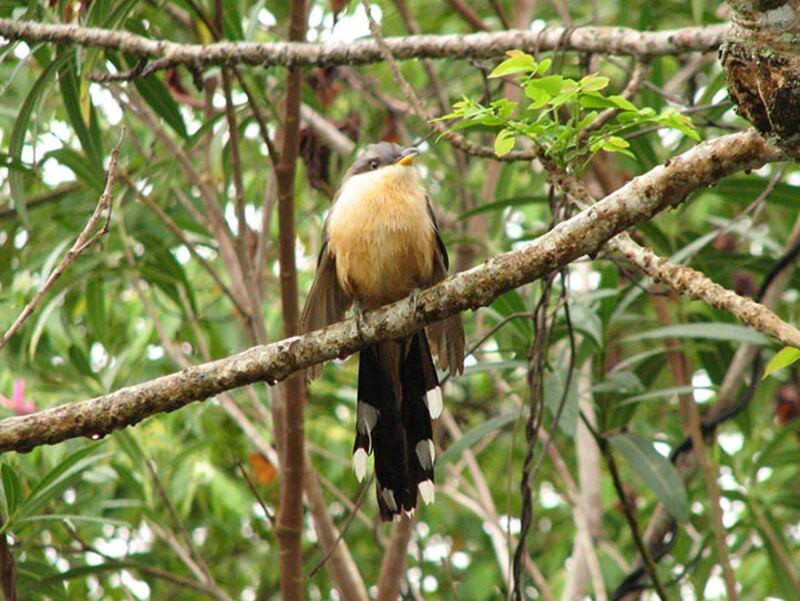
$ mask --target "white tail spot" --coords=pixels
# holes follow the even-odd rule
[[[356,422],[359,433],[367,435],[368,439],[368,448],[372,449],[372,438],[371,433],[377,422],[379,415],[379,411],[371,405],[362,401],[358,401],[357,406],[357,418]]]
[[[359,482],[363,481],[366,474],[367,462],[367,452],[362,448],[358,448],[353,455],[352,460],[354,472],[356,477]]]
[[[419,492],[425,504],[430,504],[434,501],[435,495],[435,489],[433,481],[429,479],[421,482],[418,485]]]
[[[386,488],[381,491],[382,497],[387,506],[391,511],[396,512],[397,510],[397,506],[394,495],[393,490]]]
[[[441,387],[437,386],[436,387],[427,391],[425,399],[425,403],[428,408],[431,419],[436,419],[440,416],[443,409],[443,401]]]
[[[357,424],[359,432],[363,434],[370,434],[377,422],[379,411],[371,405],[362,401],[358,401],[357,406]]]
[[[421,467],[425,470],[430,470],[433,468],[433,464],[435,460],[435,451],[432,439],[422,439],[416,445],[415,450]]]

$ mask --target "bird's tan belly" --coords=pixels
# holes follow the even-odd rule
[[[435,244],[433,227],[424,204],[421,211],[415,206],[395,207],[393,211],[371,211],[366,207],[362,214],[351,212],[346,219],[332,220],[329,232],[329,243],[336,260],[337,276],[345,292],[357,300],[367,309],[374,308],[398,300],[408,295],[412,290],[429,285],[432,275]]]

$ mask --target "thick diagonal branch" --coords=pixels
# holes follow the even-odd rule
[[[416,310],[405,300],[367,314],[359,331],[354,320],[350,319],[304,336],[297,336],[267,345],[256,346],[233,356],[203,364],[83,402],[64,405],[22,417],[13,417],[0,421],[0,450],[27,450],[42,444],[52,444],[79,436],[102,436],[118,428],[134,424],[153,414],[177,409],[191,402],[206,399],[223,391],[254,382],[282,380],[296,371],[335,357],[340,357],[381,340],[404,337],[423,326],[460,311],[487,305],[500,294],[536,279],[584,255],[593,255],[611,238],[631,226],[648,220],[662,210],[678,205],[693,191],[740,170],[757,168],[767,162],[781,159],[782,155],[755,132],[747,131],[703,143],[632,181],[594,205],[562,223],[524,247],[498,255],[471,270],[459,273],[420,294]],[[800,347],[800,332],[785,323],[781,343]]]

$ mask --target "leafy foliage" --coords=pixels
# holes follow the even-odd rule
[[[514,148],[518,136],[527,137],[543,150],[543,154],[562,168],[569,168],[573,171],[582,171],[597,152],[621,153],[633,158],[629,142],[620,135],[645,125],[673,128],[698,141],[699,135],[691,123],[690,118],[670,106],[657,113],[652,107],[638,108],[623,96],[616,94],[606,96],[601,92],[609,86],[609,77],[593,74],[587,75],[577,80],[558,74],[547,74],[552,68],[552,59],[548,58],[537,64],[533,56],[518,50],[508,52],[509,57],[492,70],[488,78],[511,76],[524,92],[528,102],[524,104],[505,98],[495,100],[486,106],[466,96],[454,104],[452,112],[439,118],[441,120],[460,119],[452,129],[459,129],[481,126],[500,130],[495,137],[494,149],[497,156],[504,156]],[[598,118],[600,109],[617,111],[610,119],[598,127],[590,129]]]

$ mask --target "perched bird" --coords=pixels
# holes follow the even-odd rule
[[[341,320],[349,307],[354,304],[358,312],[371,310],[414,294],[447,276],[448,258],[425,187],[412,163],[420,151],[390,143],[368,145],[345,175],[326,220],[316,273],[302,316],[303,331],[311,331]],[[426,504],[434,500],[434,449],[431,420],[442,412],[442,396],[431,352],[436,354],[438,367],[453,374],[463,372],[464,336],[460,315],[454,315],[404,339],[381,342],[361,351],[359,361],[356,434],[353,452],[353,468],[359,481],[365,477],[367,457],[374,449],[377,499],[382,519],[389,520],[416,509],[418,490]],[[311,376],[318,375],[320,367],[311,371]]]

